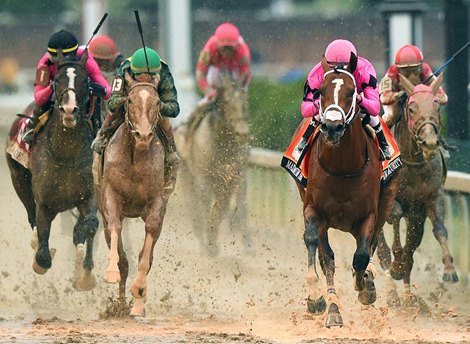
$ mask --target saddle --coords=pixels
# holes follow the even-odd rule
[[[316,127],[314,131],[312,131],[305,147],[300,153],[296,149],[297,145],[306,132],[308,132],[310,127],[310,121],[305,119],[302,123],[300,128],[282,157],[281,164],[294,179],[298,183],[305,187],[307,186],[307,181],[311,144],[313,140],[319,133],[319,126]],[[392,152],[391,160],[381,161],[382,167],[382,184],[386,184],[393,174],[403,165],[400,156],[400,151],[393,135],[386,125],[383,119],[379,117],[387,140]],[[369,124],[363,125],[363,127],[367,134],[375,140],[377,148],[379,150],[379,145],[373,129],[371,128]]]

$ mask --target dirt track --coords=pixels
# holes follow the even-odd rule
[[[378,299],[373,307],[361,306],[353,289],[350,268],[354,242],[348,235],[336,234],[331,243],[336,255],[337,265],[337,287],[342,303],[342,313],[345,324],[343,328],[325,329],[323,316],[313,317],[306,313],[306,251],[303,243],[301,221],[294,221],[291,228],[272,228],[253,219],[253,254],[247,254],[241,242],[241,235],[225,226],[221,232],[221,255],[216,258],[209,257],[201,252],[181,202],[181,191],[177,189],[170,203],[162,234],[156,246],[154,264],[149,276],[150,284],[145,319],[100,319],[111,299],[117,295],[117,285],[105,284],[103,278],[107,260],[107,251],[102,230],[97,234],[94,272],[99,284],[92,292],[79,292],[73,289],[71,283],[74,255],[71,233],[66,217],[58,217],[54,222],[50,242],[57,250],[52,269],[43,276],[36,275],[31,268],[33,253],[29,243],[30,235],[25,212],[11,185],[5,160],[1,158],[0,163],[2,197],[0,202],[0,342],[13,343],[312,343],[347,343],[359,341],[370,343],[393,343],[470,342],[470,294],[465,283],[443,286],[440,282],[442,271],[439,254],[429,256],[423,253],[436,249],[437,243],[431,239],[426,241],[415,255],[414,292],[421,297],[432,312],[428,316],[417,310],[388,309],[385,301],[383,275],[377,277]],[[134,278],[138,253],[143,240],[143,225],[141,221],[133,220],[126,223],[125,243],[130,261],[130,279]],[[4,143],[6,129],[1,129],[0,138]],[[432,237],[429,230],[425,236]]]

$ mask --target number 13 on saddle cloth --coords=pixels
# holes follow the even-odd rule
[[[310,158],[310,152],[311,144],[315,138],[319,133],[320,126],[318,126],[310,136],[307,144],[303,150],[299,152],[297,146],[303,136],[308,129],[312,119],[306,118],[300,124],[289,146],[284,153],[281,162],[281,166],[285,168],[289,174],[293,177],[295,181],[305,187],[307,186],[308,167]],[[386,184],[392,175],[402,166],[402,162],[400,158],[400,151],[393,135],[381,117],[379,117],[381,122],[384,133],[389,145],[392,155],[389,160],[382,161],[382,184]],[[380,149],[376,138],[377,149]],[[373,130],[369,131],[365,130],[370,134]]]

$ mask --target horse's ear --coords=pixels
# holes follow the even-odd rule
[[[331,69],[327,61],[325,56],[323,54],[322,62],[321,60],[321,65],[324,71],[325,72],[330,71],[328,70],[332,70]]]
[[[357,60],[358,60],[356,55],[352,52],[351,51],[350,59],[348,65],[347,72],[348,70],[351,74],[352,73],[356,70],[357,66]]]
[[[435,80],[434,79],[430,86],[434,94],[437,94],[438,91],[443,79],[443,73],[440,73]]]
[[[408,95],[412,94],[412,93],[414,89],[414,85],[405,77],[401,74],[399,73],[400,84],[405,91]]]
[[[132,77],[129,72],[125,72],[124,74],[124,78],[127,85],[130,86],[131,86],[136,82]]]

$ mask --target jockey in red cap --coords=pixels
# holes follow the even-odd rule
[[[111,83],[115,76],[118,68],[125,58],[118,50],[116,44],[113,39],[106,35],[101,35],[95,37],[90,43],[89,47],[89,51],[98,64],[103,74],[108,82]]]
[[[436,76],[434,76],[431,68],[424,60],[423,54],[419,48],[413,45],[407,44],[400,48],[397,52],[395,58],[395,64],[390,66],[380,84],[380,99],[384,107],[385,114],[383,118],[393,125],[401,111],[400,104],[406,97],[406,93],[401,89],[400,84],[399,73],[407,78],[415,85],[422,83],[426,79],[430,76],[432,76],[427,83],[429,85],[435,80]],[[440,105],[447,105],[448,97],[441,86],[436,95]]]

